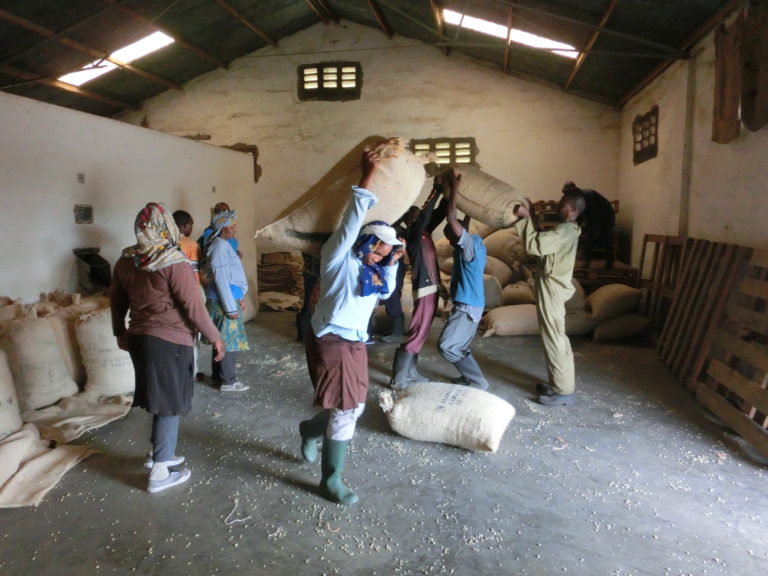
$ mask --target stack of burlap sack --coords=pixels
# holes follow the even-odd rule
[[[258,268],[258,284],[259,302],[261,307],[276,310],[299,310],[303,304],[304,285],[302,272],[303,268],[303,258],[298,254],[287,252],[262,253]]]
[[[119,349],[112,333],[109,299],[103,296],[82,297],[78,294],[66,294],[57,292],[42,296],[37,303],[25,305],[7,298],[0,299],[0,418],[0,439],[20,430],[23,422],[38,421],[39,411],[68,398],[81,394],[96,404],[98,398],[132,394],[134,390],[134,370],[128,353]]]
[[[534,288],[533,265],[515,229],[508,228],[503,230],[483,229],[474,231],[484,237],[487,254],[484,281],[487,311],[482,320],[478,331],[482,336],[501,335],[527,335],[540,334],[536,312],[536,297]],[[573,336],[583,336],[592,334],[595,340],[613,340],[629,338],[640,335],[648,328],[649,319],[636,313],[645,295],[643,290],[621,284],[611,284],[600,287],[587,296],[577,279],[572,279],[575,293],[566,304],[566,334]],[[453,250],[445,238],[437,242],[439,266],[446,286],[450,279],[450,273],[453,260]]]

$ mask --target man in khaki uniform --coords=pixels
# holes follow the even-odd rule
[[[573,356],[569,340],[565,332],[565,303],[574,293],[572,278],[580,230],[576,220],[585,207],[585,200],[580,191],[562,195],[558,210],[561,222],[550,230],[536,231],[530,216],[529,208],[525,205],[518,206],[515,212],[521,219],[514,225],[523,242],[526,250],[529,254],[539,257],[535,273],[535,286],[537,301],[537,316],[542,337],[549,382],[537,384],[538,402],[546,406],[569,405],[575,403],[575,373]]]

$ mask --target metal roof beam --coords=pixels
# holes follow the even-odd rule
[[[212,0],[217,4],[228,12],[244,25],[258,35],[268,43],[274,47],[277,47],[278,43],[263,31],[251,22],[240,12],[225,0]]]
[[[305,0],[305,2],[324,24],[329,24],[330,19],[328,15],[322,9],[315,5],[312,0]]]
[[[394,33],[385,16],[380,6],[376,0],[368,0],[368,4],[375,16],[380,26],[386,35],[391,38]]]
[[[338,24],[340,22],[340,18],[336,12],[326,0],[317,0],[318,4],[333,22]]]
[[[47,77],[41,77],[19,69],[6,65],[0,65],[0,72],[30,81],[73,93],[83,97],[104,103],[119,109],[123,109],[140,110],[139,106],[108,97],[97,93],[86,90],[64,82]]]
[[[564,90],[568,90],[576,76],[582,67],[587,55],[596,42],[600,34],[600,30],[593,30],[593,31],[588,41],[584,47],[580,52],[576,60],[568,78],[564,85]],[[607,22],[616,7],[618,0],[610,0],[609,4],[600,20],[599,27],[603,28]]]
[[[439,36],[444,37],[445,34],[444,29],[444,20],[442,16],[442,12],[436,0],[429,0],[430,7],[432,12],[435,23],[435,28]],[[450,48],[447,46],[443,46],[441,49],[447,57],[450,52]]]
[[[181,86],[176,83],[160,77],[139,68],[135,67],[130,64],[111,57],[107,54],[68,37],[59,35],[54,31],[0,9],[0,19],[5,20],[47,38],[51,38],[60,43],[74,49],[89,55],[92,58],[96,60],[106,60],[119,67],[154,82],[176,90],[181,90]]]
[[[172,38],[181,46],[194,53],[201,58],[209,61],[216,65],[217,67],[227,69],[229,65],[207,52],[193,45],[181,36],[168,29],[158,25],[152,20],[129,8],[121,6],[122,1],[114,0],[103,0],[101,1],[113,7],[125,15],[138,22],[155,30],[162,32]]]

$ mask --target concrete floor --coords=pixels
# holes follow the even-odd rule
[[[506,574],[523,575],[749,575],[765,573],[768,564],[766,536],[767,463],[705,412],[644,345],[611,345],[573,338],[580,401],[573,407],[546,408],[531,401],[533,383],[545,373],[538,337],[494,337],[476,340],[475,352],[496,393],[518,409],[496,454],[474,453],[446,445],[415,441],[392,434],[375,398],[386,380],[395,345],[378,344],[369,348],[371,380],[369,402],[348,458],[346,479],[362,498],[352,508],[332,504],[318,497],[319,464],[307,465],[300,458],[297,423],[314,413],[302,347],[294,341],[292,313],[262,312],[248,327],[252,351],[242,357],[242,373],[251,390],[230,396],[198,383],[193,410],[182,422],[179,448],[194,473],[187,484],[152,496],[145,492],[147,474],[141,465],[148,446],[149,415],[136,409],[123,419],[78,439],[102,451],[69,471],[38,508],[0,510],[0,575],[9,576],[122,574],[157,575],[267,574],[314,575]],[[435,341],[444,321],[437,319],[419,366],[438,381],[454,376],[453,368],[436,355]]]

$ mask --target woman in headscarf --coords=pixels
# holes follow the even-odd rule
[[[206,262],[212,281],[206,285],[206,308],[224,340],[227,354],[222,361],[212,360],[212,380],[219,385],[219,390],[226,392],[234,392],[247,391],[249,387],[238,380],[236,373],[237,352],[249,349],[242,316],[245,306],[243,299],[248,290],[248,284],[241,260],[229,241],[236,236],[236,211],[225,210],[215,214],[211,221],[211,233],[206,242]]]
[[[175,455],[180,415],[186,414],[191,408],[194,374],[193,343],[198,330],[213,343],[216,358],[224,357],[224,344],[202,303],[196,278],[179,246],[180,234],[171,214],[162,203],[149,203],[137,214],[134,227],[137,243],[125,249],[115,267],[110,291],[113,331],[120,348],[129,352],[135,371],[136,384],[133,405],[144,408],[153,415],[151,439],[152,451],[145,465],[151,468],[148,486],[149,493],[158,492],[189,480],[191,470],[170,471],[169,467],[180,465],[185,457]],[[130,322],[126,329],[125,318],[130,310]]]
[[[403,255],[402,244],[392,227],[378,221],[362,226],[366,212],[377,202],[376,196],[368,189],[378,165],[378,155],[366,149],[362,159],[363,174],[358,186],[352,188],[352,198],[347,207],[340,226],[330,237],[321,250],[321,259],[318,301],[311,320],[312,333],[305,336],[307,362],[311,380],[315,391],[314,405],[323,409],[311,419],[301,422],[299,428],[304,459],[309,462],[317,461],[317,443],[322,440],[322,476],[320,487],[323,496],[337,503],[353,504],[359,497],[342,483],[342,475],[347,448],[354,434],[357,420],[364,410],[368,386],[368,360],[366,348],[368,321],[379,299],[387,299],[395,288],[398,259]]]

